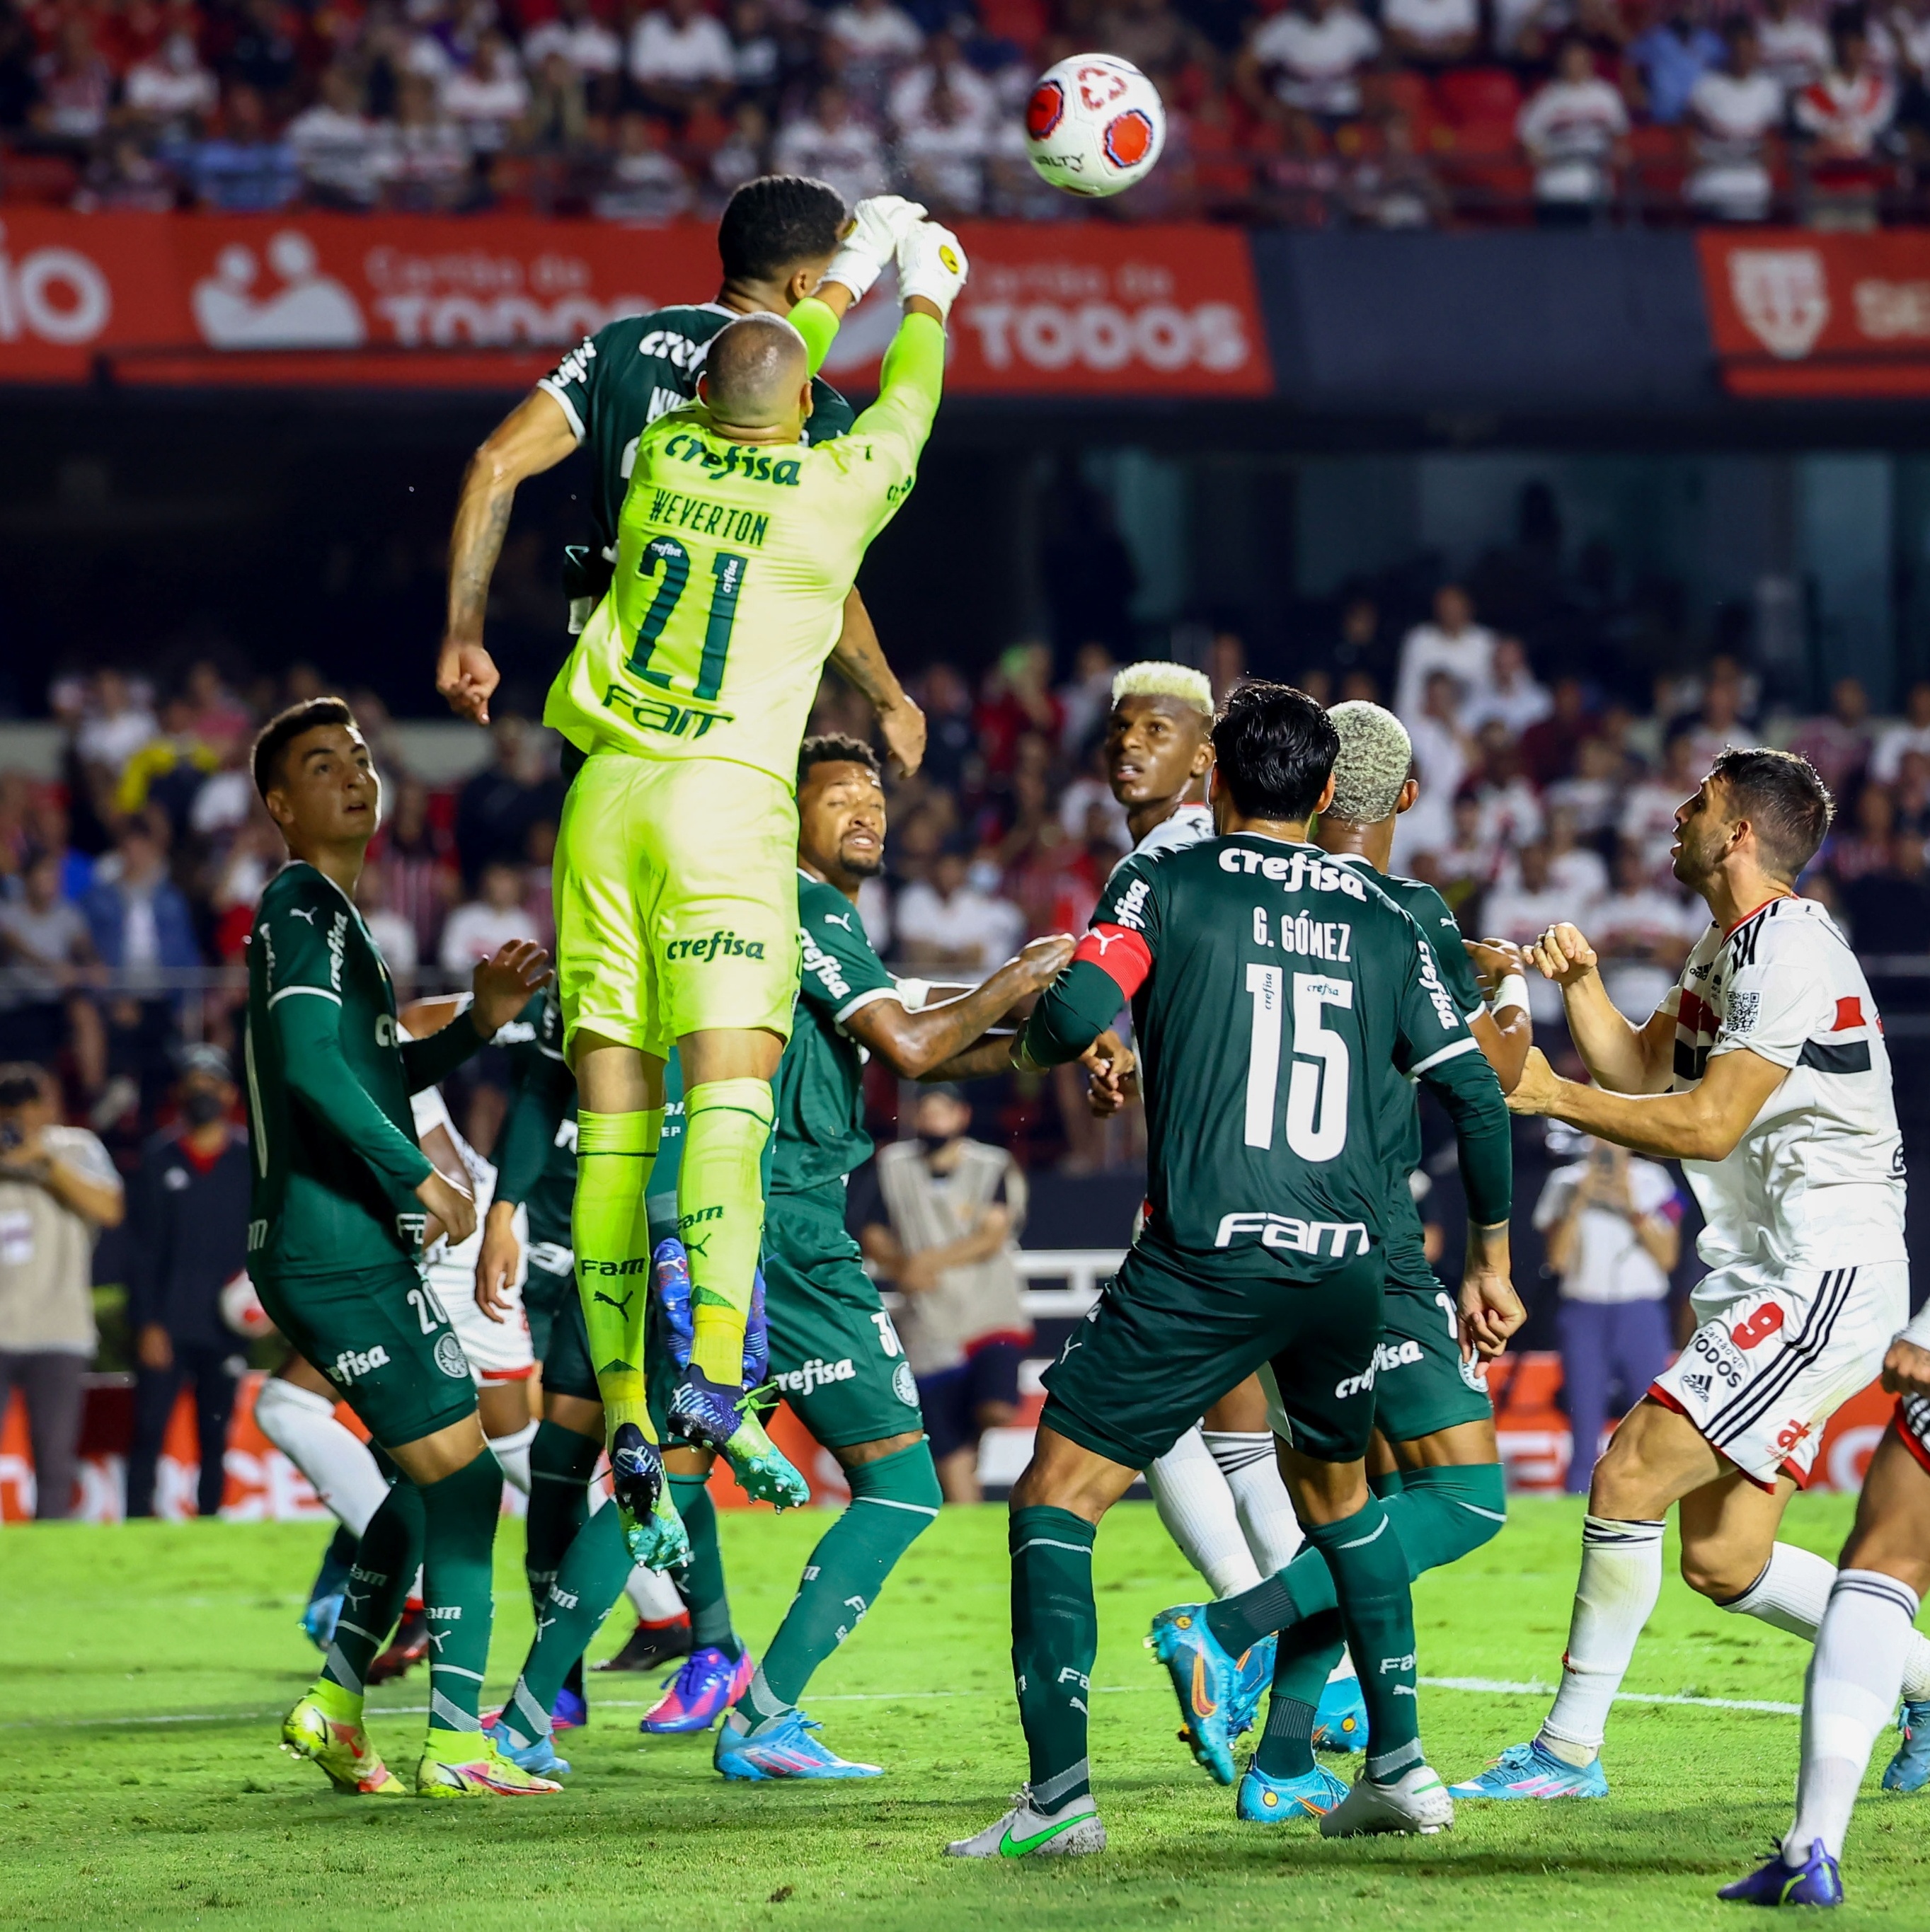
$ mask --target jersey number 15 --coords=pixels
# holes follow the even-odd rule
[[[686,590],[690,572],[690,554],[677,538],[660,535],[646,545],[636,566],[638,577],[659,580],[626,663],[633,674],[663,688],[672,686],[671,674],[649,668],[659,641]],[[714,700],[719,696],[738,604],[748,566],[748,559],[734,553],[718,552],[712,560],[713,588],[693,694],[698,700]]]
[[[1355,988],[1352,982],[1297,972],[1291,974],[1293,1022],[1292,1054],[1285,1114],[1286,1143],[1292,1153],[1309,1162],[1329,1162],[1343,1150],[1347,1136],[1350,1060],[1346,1040],[1324,1022],[1327,1007],[1352,1010]],[[1244,1142],[1247,1146],[1271,1150],[1274,1140],[1283,1019],[1283,969],[1274,964],[1248,964],[1244,982],[1251,1003],[1251,1028],[1244,1111]]]

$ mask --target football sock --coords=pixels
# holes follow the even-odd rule
[[[589,1518],[587,1486],[602,1449],[601,1442],[546,1420],[539,1425],[530,1450],[530,1485],[524,1562],[533,1604],[539,1612],[565,1555]]]
[[[635,1566],[625,1583],[625,1590],[640,1620],[647,1624],[659,1627],[688,1620],[688,1612],[682,1596],[668,1574]]]
[[[1846,1569],[1838,1574],[1830,1596],[1808,1674],[1802,1725],[1801,1762],[1794,1823],[1784,1846],[1784,1863],[1799,1866],[1819,1838],[1829,1853],[1838,1858],[1876,1736],[1889,1724],[1901,1683],[1905,1650],[1919,1599],[1906,1585],[1882,1572]]]
[[[678,1229],[689,1252],[692,1305],[692,1364],[715,1383],[734,1388],[742,1382],[743,1342],[765,1212],[761,1162],[775,1114],[770,1083],[748,1077],[692,1085],[686,1090],[684,1144],[677,1184]]]
[[[652,1442],[656,1438],[648,1413],[644,1368],[645,1319],[649,1296],[650,1242],[641,1204],[660,1136],[662,1114],[660,1109],[615,1114],[578,1112],[578,1177],[571,1216],[578,1286],[609,1434],[625,1422],[635,1424]]]
[[[1275,1441],[1271,1432],[1219,1432],[1201,1430],[1201,1438],[1232,1496],[1244,1539],[1259,1576],[1275,1573],[1292,1560],[1303,1542],[1303,1535],[1278,1468]]]
[[[678,1584],[690,1611],[693,1648],[716,1648],[733,1662],[743,1655],[743,1646],[733,1628],[715,1507],[707,1488],[707,1477],[672,1473],[668,1477],[673,1500],[684,1523],[692,1548],[692,1559],[682,1574]]]
[[[518,1744],[527,1744],[550,1733],[550,1713],[559,1690],[620,1594],[632,1564],[618,1512],[606,1509],[590,1517],[568,1548],[537,1616],[536,1638],[503,1716]]]
[[[1790,1634],[1814,1641],[1838,1573],[1826,1558],[1793,1546],[1776,1543],[1762,1574],[1742,1595],[1718,1603],[1725,1610],[1754,1616]],[[1913,1629],[1905,1647],[1901,1694],[1910,1701],[1930,1700],[1930,1641]]]
[[[1373,1493],[1385,1503],[1401,1494],[1405,1486],[1406,1478],[1403,1472],[1396,1469],[1369,1476],[1370,1486]]]
[[[1268,1717],[1253,1762],[1266,1776],[1283,1778],[1304,1776],[1315,1768],[1311,1738],[1319,1698],[1337,1661],[1346,1655],[1342,1628],[1337,1610],[1329,1610],[1302,1621],[1280,1634]]]
[[[1499,1463],[1421,1469],[1406,1472],[1402,1490],[1382,1504],[1407,1562],[1410,1581],[1428,1570],[1452,1563],[1493,1538],[1506,1520],[1505,1474]],[[1338,1600],[1329,1566],[1310,1544],[1278,1576],[1265,1579],[1256,1588],[1208,1606],[1205,1619],[1217,1641],[1236,1656],[1270,1633],[1337,1607]]]
[[[431,1748],[438,1746],[437,1733],[479,1732],[478,1705],[488,1654],[492,1617],[492,1554],[503,1486],[502,1472],[492,1456],[483,1454],[460,1470],[419,1490],[425,1513],[423,1557],[425,1610],[431,1641]]]
[[[1252,1589],[1262,1575],[1247,1544],[1233,1494],[1197,1428],[1188,1430],[1166,1454],[1155,1460],[1144,1472],[1161,1522],[1181,1552],[1205,1580],[1217,1598]]]
[[[509,1484],[527,1497],[530,1494],[532,1475],[530,1450],[539,1424],[532,1420],[522,1428],[508,1435],[488,1438],[488,1445]]]
[[[1334,1577],[1342,1627],[1361,1673],[1361,1689],[1368,1712],[1370,1741],[1366,1774],[1377,1782],[1392,1782],[1424,1759],[1419,1740],[1415,1634],[1407,1560],[1383,1504],[1371,1496],[1362,1509],[1343,1520],[1307,1528],[1307,1542],[1322,1552]]]
[[[1589,1514],[1584,1516],[1583,1556],[1559,1690],[1536,1740],[1553,1756],[1571,1766],[1583,1766],[1598,1756],[1609,1711],[1661,1588],[1664,1523],[1660,1520],[1613,1520]]]
[[[425,1522],[422,1492],[404,1480],[384,1490],[383,1501],[368,1522],[345,1586],[343,1606],[317,1688],[326,1710],[338,1719],[359,1720],[368,1666],[383,1648],[402,1610],[422,1554]]]
[[[1021,1718],[1028,1743],[1031,1803],[1047,1816],[1090,1792],[1088,1699],[1098,1636],[1092,1570],[1095,1526],[1070,1512],[1049,1505],[1014,1509],[1010,1520],[1013,1671]]]
[[[872,1607],[896,1562],[938,1516],[944,1498],[929,1444],[922,1439],[887,1456],[845,1469],[852,1501],[816,1544],[806,1567],[800,1587],[742,1702],[746,1713],[762,1723],[794,1707],[818,1666],[845,1641]]]
[[[296,1466],[326,1507],[357,1537],[361,1537],[383,1502],[389,1487],[368,1446],[335,1418],[334,1400],[272,1376],[260,1384],[254,1415],[264,1436]]]

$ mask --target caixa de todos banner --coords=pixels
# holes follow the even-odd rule
[[[257,218],[8,210],[0,219],[0,382],[77,382],[101,370],[123,383],[390,386],[515,388],[531,382],[583,337],[617,317],[713,296],[719,276],[712,231],[695,223],[650,230],[521,218],[357,217],[300,212]],[[960,226],[973,273],[953,316],[948,382],[959,392],[988,395],[1253,397],[1274,388],[1247,246],[1237,232],[1185,225],[1133,228],[973,223]],[[870,386],[898,314],[888,280],[848,318],[826,373],[860,391]]]

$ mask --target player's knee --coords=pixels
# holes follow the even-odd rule
[[[920,1438],[891,1454],[849,1467],[845,1472],[854,1502],[865,1501],[891,1505],[903,1519],[908,1542],[928,1527],[943,1504],[944,1496],[928,1442]]]
[[[1683,1580],[1694,1592],[1725,1605],[1746,1594],[1762,1575],[1772,1549],[1739,1542],[1684,1539],[1679,1567]]]

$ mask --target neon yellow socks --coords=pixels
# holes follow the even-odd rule
[[[771,1087],[766,1081],[742,1077],[690,1087],[685,1094],[686,1127],[677,1193],[679,1234],[688,1251],[692,1287],[692,1364],[713,1382],[734,1387],[743,1379],[743,1346],[761,1236],[764,1206],[761,1161],[775,1114]]]
[[[616,1114],[578,1111],[578,1178],[571,1220],[577,1282],[609,1432],[626,1421],[638,1424],[648,1439],[656,1440],[648,1415],[644,1361],[650,1274],[650,1241],[643,1199],[662,1132],[662,1110],[658,1109]]]

